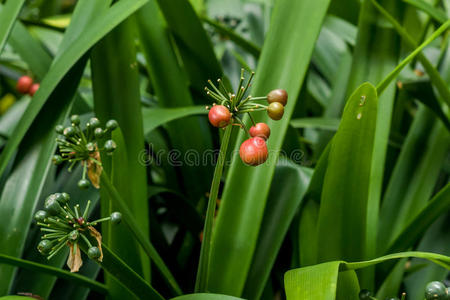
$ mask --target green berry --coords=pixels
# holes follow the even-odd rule
[[[119,224],[121,222],[122,218],[122,214],[119,212],[114,212],[110,215],[111,221],[114,224]]]
[[[48,196],[46,200],[45,199],[44,207],[47,212],[51,215],[54,216],[59,214],[62,210],[61,206],[60,205],[57,200],[57,194],[53,194],[49,196]]]
[[[88,249],[88,253],[87,253],[89,258],[94,259],[98,259],[101,255],[101,253],[98,247],[93,246]]]
[[[61,194],[64,198],[63,203],[67,203],[70,199],[70,195],[69,194],[64,192],[65,193],[61,193]]]
[[[57,125],[55,128],[56,133],[61,134],[63,134],[64,130],[64,127],[61,125]]]
[[[359,293],[359,299],[362,300],[367,300],[371,299],[371,293],[370,291],[366,289],[362,289]]]
[[[63,158],[59,155],[54,155],[52,159],[52,161],[55,165],[59,165],[63,162]]]
[[[116,120],[113,119],[109,120],[106,124],[106,128],[111,131],[115,130],[118,126],[118,124]]]
[[[63,134],[67,137],[72,137],[74,136],[76,132],[74,127],[70,126],[66,128],[65,128],[63,132]]]
[[[34,217],[37,222],[44,222],[45,218],[48,216],[47,212],[43,210],[40,210],[35,213]]]
[[[100,126],[100,122],[97,118],[93,117],[95,118],[91,118],[89,121],[89,125],[93,127],[91,128],[96,128]]]
[[[37,247],[38,250],[41,254],[46,255],[51,251],[52,247],[52,242],[48,240],[41,240]]]
[[[78,183],[78,187],[81,189],[88,189],[90,185],[89,181],[86,179],[81,179]]]
[[[96,138],[98,139],[103,137],[104,136],[104,132],[102,128],[99,127],[95,129],[94,133]]]
[[[399,298],[397,297],[389,297],[385,298],[385,300],[399,300]]]
[[[86,144],[86,147],[89,152],[94,152],[96,148],[94,143],[90,142]]]
[[[284,107],[281,103],[277,102],[273,102],[268,106],[267,110],[269,117],[274,120],[279,120],[283,117],[284,111]]]
[[[72,115],[71,118],[71,123],[75,126],[79,125],[80,123],[80,117],[77,115]]]
[[[112,140],[107,140],[104,145],[104,147],[106,151],[106,152],[110,153],[114,152],[115,148],[116,150],[116,145],[114,141]]]
[[[74,230],[70,232],[69,235],[69,239],[73,241],[76,241],[79,237],[79,232],[78,230]]]
[[[68,195],[69,194],[63,193],[65,194],[62,193],[55,193],[54,196],[55,194],[55,199],[57,200],[59,204],[64,205],[66,204],[68,200],[64,194]]]
[[[425,289],[425,299],[428,300],[446,300],[447,298],[447,291],[445,286],[442,282],[438,281],[434,281],[429,283],[428,283]]]

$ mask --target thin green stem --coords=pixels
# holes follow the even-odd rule
[[[176,281],[174,277],[171,273],[158,253],[149,240],[142,232],[140,228],[137,224],[134,216],[128,207],[126,203],[112,184],[106,172],[103,170],[101,174],[101,188],[104,188],[108,193],[112,201],[119,209],[124,216],[124,221],[136,239],[142,247],[149,257],[155,264],[175,294],[180,295],[182,294],[182,292]]]
[[[221,145],[219,154],[210,191],[203,234],[203,241],[201,247],[200,256],[195,288],[195,292],[205,292],[208,284],[208,280],[210,260],[210,252],[212,240],[212,230],[217,199],[220,182],[226,157],[227,150],[233,128],[232,126],[227,126],[221,142]]]
[[[398,75],[405,66],[410,63],[412,59],[416,56],[428,45],[435,39],[448,29],[450,25],[450,19],[442,25],[425,41],[418,47],[409,55],[390,73],[377,85],[377,92],[380,96],[387,87]]]

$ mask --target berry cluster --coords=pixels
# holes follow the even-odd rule
[[[209,80],[208,82],[212,88],[205,87],[206,94],[216,101],[212,107],[207,107],[209,111],[208,117],[211,124],[216,127],[223,128],[229,125],[237,125],[244,129],[250,137],[241,144],[239,153],[242,161],[248,165],[256,166],[265,162],[268,157],[268,151],[266,141],[270,135],[270,127],[265,123],[255,123],[251,115],[252,112],[261,111],[267,111],[269,117],[274,120],[279,120],[283,117],[284,111],[284,107],[287,103],[288,96],[286,91],[281,89],[272,90],[266,97],[252,97],[251,95],[245,96],[255,73],[253,71],[250,77],[246,83],[244,77],[244,70],[242,70],[238,90],[235,94],[228,91],[221,79],[218,79],[218,88]],[[240,115],[245,113],[249,114],[252,125],[249,131],[240,116]],[[267,101],[268,105],[261,104],[259,101]]]
[[[99,184],[102,167],[100,155],[99,151],[104,150],[108,154],[112,154],[116,148],[116,144],[113,140],[109,139],[105,141],[102,148],[98,147],[99,143],[105,139],[106,134],[116,129],[119,126],[115,120],[109,120],[106,124],[106,129],[100,128],[100,121],[96,118],[92,118],[87,122],[84,131],[80,126],[80,119],[78,115],[71,115],[71,125],[65,128],[61,125],[57,125],[55,129],[60,136],[56,139],[59,149],[60,154],[54,155],[53,161],[57,166],[67,160],[70,164],[69,169],[70,172],[77,162],[81,161],[83,168],[83,173],[82,178],[78,183],[79,189],[86,189],[91,185],[86,178],[86,173],[95,188],[99,188]]]
[[[82,241],[88,248],[87,254],[89,258],[102,261],[101,234],[93,227],[101,222],[110,221],[114,224],[120,223],[122,217],[120,212],[114,212],[108,217],[89,222],[87,216],[90,205],[90,201],[88,201],[83,213],[81,213],[79,204],[75,205],[73,211],[67,204],[71,197],[66,193],[55,193],[46,198],[43,210],[36,211],[35,219],[40,227],[40,230],[45,233],[37,247],[40,253],[50,259],[54,256],[66,245],[70,248],[69,257],[67,263],[72,272],[77,272],[82,264],[79,242]],[[90,240],[90,236],[96,240],[97,246],[93,246]]]
[[[28,94],[31,96],[33,96],[39,88],[40,87],[39,83],[34,83],[32,78],[30,76],[24,75],[19,78],[17,82],[16,87],[17,91],[22,94]]]

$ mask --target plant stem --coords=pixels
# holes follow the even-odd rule
[[[226,157],[227,150],[230,138],[233,128],[232,126],[227,126],[221,142],[221,145],[217,163],[215,168],[213,180],[211,186],[203,234],[203,239],[201,247],[200,256],[195,288],[195,292],[205,292],[207,287],[208,281],[210,257],[210,251],[212,240],[212,230],[217,199],[220,182]]]
[[[425,41],[420,45],[409,55],[391,72],[377,85],[377,92],[380,96],[382,93],[391,82],[391,81],[395,79],[402,69],[416,56],[429,44],[446,30],[450,25],[450,19],[442,25]]]
[[[139,227],[136,223],[133,215],[129,209],[127,205],[109,179],[109,178],[104,169],[101,174],[101,182],[102,180],[101,188],[105,188],[114,204],[118,206],[119,209],[124,216],[124,221],[136,239],[142,247],[149,257],[155,264],[174,293],[178,295],[183,294],[175,279],[156,250],[146,236],[142,232]]]

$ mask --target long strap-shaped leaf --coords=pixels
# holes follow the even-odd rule
[[[125,202],[115,188],[111,183],[108,176],[104,170],[101,175],[101,186],[106,189],[114,204],[119,208],[121,212],[124,216],[124,221],[127,225],[132,233],[140,244],[149,257],[155,264],[160,271],[164,275],[164,279],[168,282],[170,286],[176,293],[180,294],[182,293],[180,288],[176,282],[173,276],[156,250],[148,239],[142,232],[138,225],[136,223],[133,215],[128,207]]]
[[[23,5],[26,0],[8,0],[4,6],[0,10],[0,55],[2,52],[5,44],[11,31]]]
[[[340,276],[343,271],[355,270],[368,267],[390,260],[411,257],[427,259],[450,270],[450,257],[438,254],[423,252],[402,252],[381,257],[372,260],[352,263],[348,263],[344,261],[335,261],[304,268],[297,269],[288,271],[285,275],[285,288],[287,300],[304,300],[308,299],[323,300],[333,300],[337,297]]]
[[[0,174],[2,174],[15,151],[35,118],[48,99],[50,95],[64,76],[77,61],[98,41],[111,30],[148,1],[146,0],[122,0],[113,5],[106,14],[104,14],[95,19],[84,33],[69,46],[65,52],[61,54],[57,60],[53,62],[53,65],[41,83],[39,90],[35,94],[32,102],[21,119],[20,124],[15,130],[12,137],[8,142],[0,158]]]
[[[77,274],[62,270],[58,268],[26,260],[21,259],[14,257],[2,254],[0,254],[0,263],[7,264],[15,266],[32,271],[35,271],[47,274],[54,275],[60,278],[76,282],[81,285],[91,288],[91,289],[99,292],[105,294],[107,293],[107,289],[105,285],[98,282]]]

